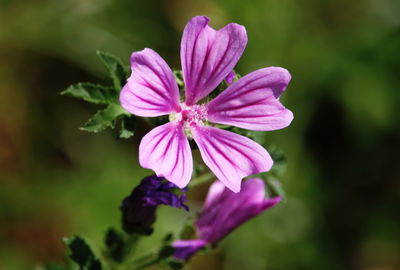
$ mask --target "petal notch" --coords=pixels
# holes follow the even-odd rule
[[[238,61],[246,46],[247,42],[247,35],[244,27],[234,23],[229,24],[217,31],[208,26],[209,18],[202,16],[198,16],[191,19],[186,26],[182,37],[181,46],[181,58],[182,68],[186,89],[186,104],[190,106],[208,95],[212,90],[216,88],[221,81],[226,78]]]
[[[131,62],[132,74],[128,80],[127,84],[123,88],[120,95],[120,102],[123,108],[133,114],[144,117],[151,117],[164,115],[180,111],[179,96],[179,90],[173,74],[170,68],[164,60],[154,51],[150,49],[145,49],[139,52],[134,52],[131,57]]]

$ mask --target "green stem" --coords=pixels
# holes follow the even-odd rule
[[[134,235],[130,235],[130,236],[126,243],[125,257],[128,258],[132,256],[132,255],[135,251],[141,236],[138,234],[132,234]]]
[[[197,186],[210,181],[214,179],[215,177],[213,173],[209,172],[194,178],[191,180],[188,186],[188,189],[191,189]]]
[[[153,265],[158,263],[159,262],[159,258],[156,258],[151,261],[147,262],[132,269],[133,270],[141,270]]]
[[[135,265],[131,268],[127,268],[130,270],[139,270],[144,269],[152,265],[157,264],[160,260],[157,253],[149,253],[151,254],[146,254],[134,261],[133,265]]]

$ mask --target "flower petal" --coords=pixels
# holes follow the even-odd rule
[[[246,176],[270,170],[272,166],[273,162],[267,151],[260,145],[246,137],[224,130],[208,126],[196,126],[192,126],[192,131],[193,137],[199,147],[201,155],[205,163],[213,172],[222,183],[234,192],[240,192],[241,179]]]
[[[225,187],[210,204],[205,205],[196,223],[197,231],[200,238],[212,243],[219,241],[236,228],[245,222],[261,213],[267,209],[277,204],[281,199],[280,197],[270,198],[265,198],[265,186],[263,181],[258,178],[250,179],[242,183],[242,189],[240,193],[233,193]],[[216,186],[219,191],[221,185],[219,182],[215,182],[210,188],[207,198],[208,199]]]
[[[198,16],[191,19],[186,26],[183,35],[181,43],[181,58],[183,75],[186,87],[186,104],[190,106],[206,96],[214,89],[215,89],[222,80],[226,78],[236,64],[243,52],[247,42],[247,35],[244,27],[234,23],[230,23],[223,28],[217,31],[208,26],[209,18],[204,16]]]
[[[131,57],[131,65],[132,73],[127,83],[123,88],[120,95],[120,103],[124,109],[133,114],[145,117],[151,117],[164,115],[180,111],[179,96],[179,90],[173,74],[170,68],[164,60],[153,50],[147,48],[139,52],[134,52]]]
[[[139,148],[139,162],[142,167],[154,170],[158,176],[162,176],[179,187],[181,188],[185,187],[191,178],[193,167],[193,161],[189,143],[183,131],[181,123],[171,122],[155,128],[145,135],[141,141]]]
[[[281,129],[289,125],[293,118],[292,112],[284,107],[279,100],[280,95],[286,88],[291,78],[289,72],[285,69],[277,67],[271,67],[260,69],[253,72],[240,79],[225,90],[207,105],[208,109],[207,119],[211,122],[235,126],[246,129],[264,131]]]
[[[173,256],[178,259],[186,261],[198,251],[206,245],[208,244],[205,240],[199,239],[195,239],[191,240],[179,240],[172,242],[172,246],[175,250],[174,254]]]
[[[221,182],[219,181],[215,181],[209,188],[204,204],[203,209],[210,207],[213,207],[216,202],[218,202],[225,189],[225,185]]]

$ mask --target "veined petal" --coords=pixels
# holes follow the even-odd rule
[[[226,188],[222,188],[222,192],[218,192],[218,196],[214,197],[213,193],[217,190],[221,189],[222,183],[218,182],[213,183],[207,196],[207,200],[209,200],[210,196],[215,198],[207,205],[205,205],[196,223],[197,232],[201,239],[204,239],[211,243],[215,243],[223,238],[233,230],[245,222],[277,204],[281,199],[280,197],[270,198],[265,198],[265,186],[263,181],[258,178],[250,179],[242,183],[242,189],[240,193],[234,193]]]
[[[226,89],[207,105],[208,109],[208,114],[207,118],[211,122],[235,126],[246,129],[264,131],[275,130],[287,127],[293,119],[293,114],[280,103],[279,98],[282,93],[286,88],[291,78],[289,72],[285,69],[277,67],[270,67],[257,70],[243,77]]]
[[[147,48],[139,52],[134,52],[131,57],[131,65],[132,73],[127,83],[123,88],[120,95],[120,103],[124,109],[133,114],[145,117],[151,117],[164,115],[180,111],[179,96],[179,90],[173,74],[170,68],[164,60],[153,50]]]
[[[224,130],[208,126],[196,126],[192,127],[193,137],[199,147],[201,155],[206,165],[210,168],[220,181],[224,183],[228,188],[234,192],[239,192],[242,178],[254,174],[267,171],[272,167],[273,162],[267,151],[260,145],[246,137]]]
[[[139,162],[142,167],[154,170],[158,176],[162,176],[179,187],[181,188],[185,187],[191,178],[193,167],[193,161],[189,143],[184,133],[181,123],[171,122],[155,128],[145,135],[141,141],[139,148]]]
[[[234,23],[230,23],[223,28],[217,31],[208,26],[209,18],[204,16],[198,16],[191,19],[185,27],[181,43],[181,59],[183,75],[186,87],[186,105],[192,105],[209,94],[212,90],[216,88],[221,81],[226,78],[236,64],[243,52],[247,43],[247,35],[244,27]]]

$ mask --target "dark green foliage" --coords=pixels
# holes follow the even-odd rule
[[[121,116],[126,113],[122,107],[118,105],[110,104],[105,109],[101,110],[100,110],[91,118],[87,121],[81,129],[86,131],[93,132],[98,132],[110,127],[110,128],[114,128],[117,118]]]
[[[107,68],[113,81],[114,86],[117,91],[119,92],[124,84],[126,83],[127,75],[126,69],[122,64],[120,60],[108,53],[103,52],[101,51],[97,51],[97,54],[103,63]]]
[[[274,162],[274,164],[272,168],[269,173],[277,177],[282,177],[286,171],[287,167],[287,160],[285,155],[283,151],[277,147],[273,145],[273,146],[268,147],[268,151],[270,154]]]
[[[72,85],[61,93],[63,95],[69,96],[84,100],[91,103],[108,105],[106,107],[97,111],[80,129],[85,131],[97,133],[108,128],[114,128],[119,120],[120,122],[119,127],[120,125],[119,138],[127,139],[133,136],[136,127],[135,122],[136,120],[134,116],[128,114],[119,104],[119,94],[121,89],[126,82],[128,73],[126,68],[122,64],[120,60],[110,54],[104,52],[98,51],[97,54],[108,70],[113,82],[113,86],[107,86],[89,83],[80,83]]]
[[[79,270],[102,270],[102,265],[100,261],[94,254],[89,246],[84,239],[78,236],[72,236],[74,237],[64,238],[64,242],[69,248],[71,252],[70,258],[79,265]]]
[[[109,229],[106,234],[105,237],[105,241],[104,241],[107,248],[107,253],[108,257],[117,262],[122,262],[125,254],[124,250],[125,248],[125,243],[123,235],[119,234],[116,230],[112,229]]]
[[[107,104],[114,103],[118,104],[118,99],[119,93],[114,89],[116,88],[96,84],[88,83],[78,83],[71,86],[62,92],[60,93],[63,95],[69,96],[84,100],[91,103],[98,104]]]
[[[285,193],[282,187],[282,183],[279,179],[283,176],[286,171],[287,161],[283,151],[275,146],[271,146],[267,148],[274,162],[273,166],[270,171],[258,175],[265,181],[270,198],[271,197],[280,196],[285,197]]]

